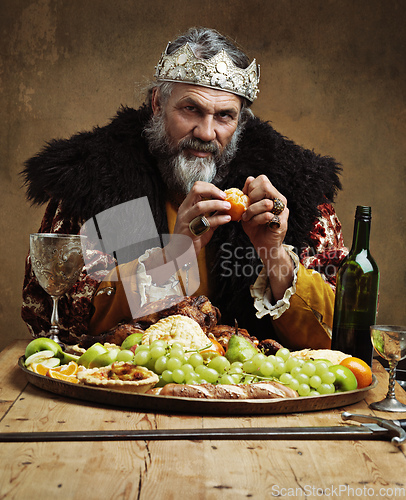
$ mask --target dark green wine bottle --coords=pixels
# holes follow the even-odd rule
[[[337,274],[336,292],[332,336],[332,349],[341,351],[363,360],[371,366],[372,364],[373,348],[370,337],[370,326],[375,324],[378,301],[379,279],[379,269],[369,250],[369,246],[371,223],[371,207],[357,206],[355,217],[353,240],[351,249],[348,255],[341,264]]]

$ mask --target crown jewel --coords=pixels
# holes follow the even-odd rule
[[[156,68],[155,77],[157,81],[170,81],[187,83],[209,87],[233,93],[246,98],[253,103],[259,91],[258,87],[259,77],[259,67],[254,59],[246,69],[239,68],[233,62],[224,49],[209,59],[204,59],[196,57],[188,42],[181,47],[171,54],[167,54],[167,50],[163,53],[159,62]]]

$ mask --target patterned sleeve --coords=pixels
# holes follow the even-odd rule
[[[63,341],[76,341],[80,335],[87,333],[88,324],[93,311],[92,298],[100,283],[114,264],[108,257],[97,252],[93,252],[92,259],[86,259],[86,267],[82,271],[80,277],[71,290],[60,298],[58,310],[61,330],[60,335]],[[52,299],[40,286],[33,272],[31,265],[30,255],[28,253],[25,264],[25,274],[23,286],[23,294],[22,317],[33,337],[43,336],[48,334],[50,327],[50,320],[52,312]],[[65,218],[57,201],[51,201],[48,205],[38,232],[49,233],[78,234],[82,225],[82,221]]]
[[[320,273],[324,280],[331,285],[332,289],[335,291],[337,269],[344,257],[348,254],[348,250],[344,245],[341,224],[331,204],[326,203],[319,206],[320,216],[316,222],[310,235],[313,244],[313,248],[307,247],[300,253],[300,261],[305,268],[314,270]]]

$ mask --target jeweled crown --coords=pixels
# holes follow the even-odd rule
[[[167,81],[188,83],[230,92],[237,95],[244,97],[253,103],[259,91],[258,87],[259,79],[259,67],[254,59],[248,67],[244,69],[237,67],[233,62],[225,50],[219,51],[216,55],[209,59],[197,58],[188,42],[171,54],[167,54],[167,48],[162,55],[156,68],[155,77],[157,81]]]

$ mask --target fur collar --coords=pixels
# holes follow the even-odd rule
[[[147,195],[159,230],[166,231],[166,218],[162,209],[164,201],[160,195],[164,189],[154,159],[150,154],[142,134],[143,129],[151,114],[150,107],[144,106],[137,110],[130,108],[121,108],[115,118],[106,126],[94,128],[91,132],[79,133],[66,140],[52,140],[35,156],[27,161],[22,172],[27,190],[27,199],[36,204],[43,204],[51,199],[61,200],[63,209],[69,216],[85,220],[102,211],[125,201]],[[278,190],[286,196],[290,210],[289,227],[286,242],[299,247],[309,242],[308,234],[318,213],[317,205],[326,201],[332,202],[341,186],[338,176],[341,167],[331,158],[320,156],[295,144],[278,133],[266,122],[253,117],[248,122],[240,140],[239,150],[231,165],[230,172],[221,184],[220,188],[237,187],[242,188],[248,175],[256,176],[265,173]]]

